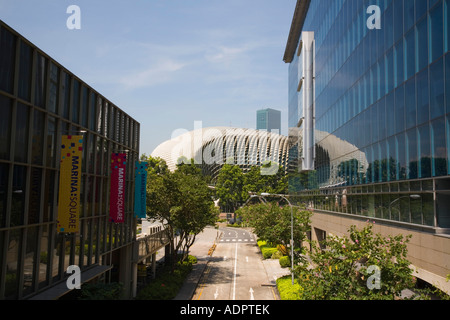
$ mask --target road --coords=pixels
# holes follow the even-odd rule
[[[276,300],[277,296],[273,287],[268,284],[268,276],[262,262],[262,257],[256,242],[254,235],[245,230],[236,228],[221,228],[222,233],[222,237],[218,240],[216,248],[207,266],[194,295],[192,300]]]

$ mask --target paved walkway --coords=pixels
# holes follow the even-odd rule
[[[191,300],[204,270],[210,258],[208,254],[209,249],[215,244],[221,235],[221,231],[212,227],[206,227],[203,232],[196,236],[196,240],[190,250],[189,254],[197,257],[198,262],[193,266],[193,270],[188,276],[178,294],[173,300]],[[290,274],[289,269],[285,268],[286,269],[281,268],[277,259],[265,259],[263,263],[267,273],[267,281],[264,285],[271,285],[275,286],[276,284],[275,280],[282,276]]]

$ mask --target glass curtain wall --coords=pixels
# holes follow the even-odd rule
[[[373,184],[385,183],[384,188],[401,196],[400,191],[391,190],[392,182],[396,184],[413,179],[426,179],[427,183],[433,184],[433,179],[446,178],[450,173],[450,128],[450,81],[450,25],[447,21],[450,13],[450,0],[381,0],[377,1],[345,0],[328,1],[319,0],[311,2],[302,30],[315,32],[316,46],[315,63],[316,67],[315,98],[316,124],[316,172],[293,174],[290,192],[309,192],[305,190],[347,186],[347,211],[365,216],[367,212],[378,212],[384,218],[434,226],[433,211],[434,205],[428,189],[415,190],[422,196],[419,202],[404,198],[394,204],[404,204],[408,215],[394,214],[389,208],[389,215],[382,213],[383,196],[351,196],[359,188],[373,188]],[[289,67],[289,125],[291,129],[295,127],[299,118],[298,83],[298,63],[296,53]],[[377,4],[381,10],[381,29],[370,29],[366,26],[368,5]],[[325,205],[321,198],[315,205],[322,208],[336,208],[330,196],[330,205]],[[341,206],[335,211],[343,211]],[[421,218],[417,217],[419,210]]]
[[[132,212],[134,170],[127,170],[126,182],[127,204],[125,212],[126,220],[123,225],[109,223],[109,202],[110,168],[109,164],[111,152],[126,152],[130,164],[138,160],[139,124],[133,119],[2,23],[0,27],[0,153],[0,299],[22,299],[65,279],[65,271],[70,264],[78,264],[82,270],[108,259],[112,251],[130,243],[135,239],[135,221]],[[80,134],[84,135],[81,195],[80,233],[76,234],[62,234],[56,232],[59,172],[59,145],[63,134]]]

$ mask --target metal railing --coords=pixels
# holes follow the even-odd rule
[[[154,253],[158,250],[166,246],[169,242],[169,234],[167,229],[164,229],[138,239],[136,239],[137,253],[137,261],[141,261]]]

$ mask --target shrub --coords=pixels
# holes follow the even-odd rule
[[[289,267],[291,266],[291,262],[289,256],[281,256],[283,257],[279,258],[279,262],[281,267],[284,268]]]
[[[275,248],[262,248],[261,251],[262,249],[262,254],[264,259],[270,259],[274,253],[276,253],[278,250]]]
[[[290,276],[287,276],[279,278],[276,281],[278,292],[279,290],[281,300],[301,300],[302,298],[303,288],[298,284],[297,280],[294,280],[294,285],[292,285],[292,280]]]
[[[123,284],[115,282],[107,283],[103,283],[99,282],[97,283],[92,283],[86,284],[81,287],[81,295],[80,300],[119,300],[122,298],[123,290]]]
[[[137,300],[170,300],[174,298],[178,294],[179,290],[183,284],[186,277],[192,270],[192,264],[197,263],[197,258],[192,256],[188,256],[188,260],[181,263],[177,263],[175,268],[172,272],[168,267],[157,276],[157,278],[139,292],[136,297]]]

